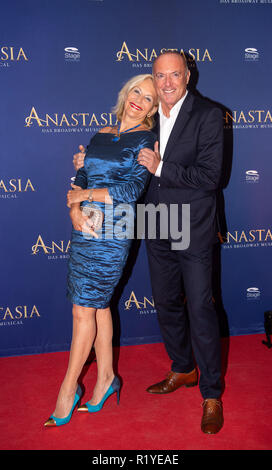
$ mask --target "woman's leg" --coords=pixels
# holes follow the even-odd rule
[[[77,382],[83,367],[87,359],[96,336],[97,327],[96,326],[96,308],[89,308],[73,305],[73,333],[68,368],[60,389],[55,410],[53,414],[58,418],[63,418],[68,415],[72,407],[77,386]]]
[[[114,377],[113,366],[113,352],[112,343],[113,331],[112,318],[110,308],[104,309],[97,309],[96,315],[97,333],[94,345],[97,363],[97,380],[90,403],[94,405],[99,403],[111,384]]]

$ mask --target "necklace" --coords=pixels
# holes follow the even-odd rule
[[[112,139],[113,142],[116,142],[120,140],[120,135],[137,128],[142,124],[139,124],[135,126],[124,131],[120,132],[120,128],[121,124],[119,121],[117,129],[117,135],[114,135],[114,137]]]

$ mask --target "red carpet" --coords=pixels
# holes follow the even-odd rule
[[[218,435],[204,435],[199,428],[202,413],[201,398],[198,387],[188,389],[182,388],[171,394],[163,396],[148,395],[145,391],[146,387],[164,377],[170,365],[163,344],[122,347],[116,350],[119,375],[124,383],[121,392],[120,406],[116,405],[116,394],[108,400],[101,411],[92,415],[74,412],[71,422],[60,428],[44,428],[43,423],[54,409],[57,392],[65,370],[68,359],[68,352],[6,358],[0,359],[2,384],[0,390],[1,409],[0,418],[1,434],[0,449],[5,450],[81,449],[118,450],[264,450],[272,449],[271,419],[272,415],[272,380],[271,367],[272,351],[262,344],[265,335],[232,337],[223,341],[225,376],[225,391],[223,397],[225,425]],[[96,375],[96,363],[87,366],[83,376],[83,383],[86,389],[83,401],[90,398]]]

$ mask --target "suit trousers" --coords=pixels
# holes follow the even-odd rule
[[[194,368],[196,360],[200,373],[199,387],[203,398],[219,398],[222,392],[221,379],[221,344],[218,320],[212,299],[212,247],[198,251],[193,252],[189,250],[180,251],[171,249],[171,241],[167,239],[146,239],[146,243],[153,298],[157,313],[162,336],[167,352],[172,362],[172,371],[182,373],[188,373]],[[185,293],[186,299],[184,302],[183,293]]]

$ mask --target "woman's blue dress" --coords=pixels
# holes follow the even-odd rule
[[[73,304],[86,307],[103,308],[108,307],[114,290],[120,279],[125,265],[134,233],[133,228],[134,223],[135,203],[143,193],[150,176],[148,170],[137,162],[137,157],[141,148],[154,148],[155,136],[151,131],[136,131],[120,135],[120,140],[116,142],[112,141],[113,133],[97,133],[91,140],[86,152],[84,167],[77,172],[75,184],[83,189],[90,188],[107,188],[114,205],[94,202],[95,206],[104,212],[104,222],[98,239],[88,236],[80,231],[72,230],[70,257],[68,264],[68,278],[67,295]],[[89,204],[85,200],[82,205]]]

